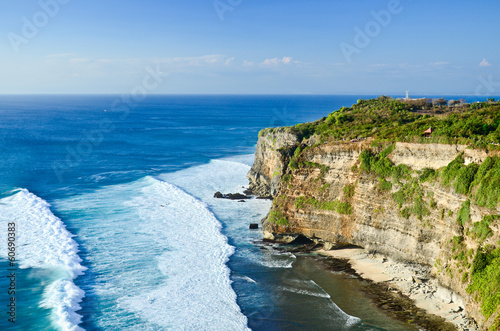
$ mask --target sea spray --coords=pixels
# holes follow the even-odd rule
[[[25,189],[21,189],[14,194],[0,200],[0,237],[6,238],[7,224],[13,221],[16,225],[17,231],[17,256],[20,268],[25,269],[32,268],[49,270],[51,275],[50,283],[45,286],[42,301],[38,304],[42,307],[51,309],[51,318],[54,324],[58,329],[76,331],[74,330],[84,330],[77,325],[81,323],[81,316],[76,312],[81,309],[79,304],[84,296],[84,292],[73,283],[74,279],[82,274],[87,269],[81,265],[82,260],[78,255],[78,244],[72,239],[73,235],[67,231],[63,222],[51,212],[49,203]],[[0,250],[1,256],[7,258],[6,250]]]

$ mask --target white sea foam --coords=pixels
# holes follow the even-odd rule
[[[303,295],[319,297],[324,298],[331,298],[330,295],[324,292],[320,291],[314,291],[310,290],[302,289],[291,287],[280,287],[281,290],[285,291],[299,294]]]
[[[221,233],[221,224],[205,204],[172,184],[149,176],[134,182],[108,186],[90,193],[69,197],[56,202],[57,208],[79,216],[72,221],[79,226],[79,237],[88,252],[88,260],[92,267],[92,284],[87,292],[90,300],[94,302],[98,311],[93,317],[97,327],[104,330],[113,329],[120,325],[132,330],[184,329],[189,330],[247,330],[247,319],[236,302],[236,295],[232,287],[226,262],[234,250]]]
[[[0,222],[4,225],[0,226],[0,234],[1,238],[7,238],[7,223],[16,222],[16,257],[20,268],[37,268],[53,270],[51,282],[44,290],[43,300],[39,305],[52,309],[52,318],[55,324],[62,330],[84,330],[77,325],[81,322],[81,316],[75,312],[81,309],[79,304],[84,296],[84,292],[73,283],[73,279],[82,274],[86,268],[80,264],[81,260],[78,254],[78,244],[72,239],[73,235],[69,233],[61,220],[52,214],[49,203],[22,188],[15,194],[0,200]],[[7,258],[6,250],[0,250],[1,256]]]
[[[135,198],[127,203],[140,213],[138,222],[153,234],[164,233],[168,251],[156,257],[159,271],[168,277],[162,284],[151,291],[146,291],[137,295],[121,297],[118,301],[121,305],[159,326],[195,330],[246,330],[247,320],[236,303],[236,295],[231,287],[228,268],[226,263],[234,248],[228,244],[226,237],[221,234],[221,225],[205,204],[175,186],[165,182],[148,178],[149,184],[143,188],[141,196]]]
[[[243,280],[249,283],[258,284],[255,280],[247,276],[235,275],[234,274],[233,279]]]
[[[288,269],[292,268],[294,260],[290,259],[291,258],[285,259],[278,259],[277,260],[276,255],[269,255],[267,256],[263,256],[263,258],[258,260],[257,262],[266,267],[271,268],[279,268]]]

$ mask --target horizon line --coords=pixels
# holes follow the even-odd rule
[[[400,96],[406,96],[406,94],[392,93],[150,93],[144,96],[146,97],[151,96]],[[0,97],[3,96],[118,96],[125,95],[130,93],[56,93],[0,93]],[[500,97],[500,94],[492,94],[478,95],[471,93],[449,93],[451,94],[444,93],[438,94],[416,93],[412,95],[415,96],[475,96],[479,98],[486,97]]]

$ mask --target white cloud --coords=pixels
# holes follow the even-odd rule
[[[434,66],[447,65],[450,63],[448,62],[442,61],[438,61],[440,62],[429,63]]]
[[[277,58],[277,57],[269,59],[264,60],[261,64],[261,65],[266,66],[277,66],[281,64],[289,65],[289,64],[293,63],[297,63],[297,61],[292,61],[292,57],[286,57],[286,56],[281,59]]]
[[[255,64],[254,62],[245,60],[243,62],[243,66],[247,67],[252,66]]]
[[[491,66],[491,65],[484,57],[483,59],[480,63],[479,66]]]
[[[235,60],[235,57],[231,57],[227,59],[226,60],[224,64],[227,65],[228,65]]]
[[[280,62],[281,60],[277,59],[279,58],[274,58],[272,59],[268,59],[264,60],[261,64],[264,65],[269,66],[273,65],[271,66],[277,66]]]

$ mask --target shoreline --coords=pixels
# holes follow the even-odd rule
[[[346,262],[353,270],[355,275],[361,278],[372,282],[372,286],[381,287],[373,292],[375,300],[379,299],[386,300],[379,297],[381,293],[376,293],[380,290],[393,293],[409,299],[409,305],[413,304],[417,309],[410,313],[416,313],[416,317],[422,316],[419,309],[426,313],[425,319],[432,320],[432,316],[438,317],[454,325],[457,330],[478,331],[480,330],[474,321],[466,316],[462,298],[450,290],[439,285],[430,275],[430,269],[420,265],[400,262],[378,254],[372,254],[361,248],[344,248],[335,250],[317,250],[313,252],[333,260]],[[388,312],[393,305],[379,301],[381,310]],[[389,314],[399,319],[405,316],[395,311]],[[410,316],[407,316],[414,325],[423,326]],[[449,323],[443,323],[443,330],[450,329],[444,326]]]

